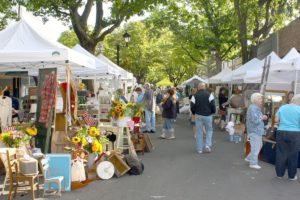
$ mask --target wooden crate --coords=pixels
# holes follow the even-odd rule
[[[151,152],[154,148],[154,147],[151,140],[150,136],[146,133],[143,133],[143,136],[145,144],[145,150],[144,148],[145,152]]]
[[[112,153],[108,158],[109,161],[114,165],[115,169],[115,174],[118,178],[119,177],[123,175],[129,171],[130,169],[130,167],[124,162],[120,156],[115,153]]]

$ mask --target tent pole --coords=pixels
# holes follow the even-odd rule
[[[66,62],[66,78],[67,86],[66,103],[66,113],[65,115],[66,117],[65,130],[67,134],[68,126],[72,125],[71,124],[71,111],[70,107],[71,109],[70,101],[71,103],[70,94],[70,66],[69,62]]]

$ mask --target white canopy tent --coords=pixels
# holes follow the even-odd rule
[[[263,65],[263,61],[260,60],[256,58],[253,58],[253,59],[249,61],[243,65],[238,68],[234,70],[230,73],[226,75],[222,78],[222,83],[243,83],[243,79],[245,75],[246,75],[248,71],[256,70],[257,68]]]
[[[213,84],[218,84],[222,83],[222,79],[227,76],[231,74],[232,70],[227,67],[223,67],[225,68],[219,73],[213,76],[208,79],[208,83]]]
[[[277,58],[277,62],[271,60],[268,79],[267,84],[267,89],[286,90],[292,90],[293,88],[293,82],[297,79],[296,76],[296,72],[295,74],[296,67],[294,66],[295,62],[296,61],[300,59],[300,55],[297,51],[297,50],[293,48],[286,54],[284,58],[279,61]],[[245,78],[245,82],[248,83],[260,83],[262,74],[262,69],[260,69],[260,71],[248,73],[246,77]]]
[[[95,64],[93,60],[82,54],[78,53],[63,45],[57,42],[48,40],[41,31],[37,30],[30,25],[23,19],[18,22],[1,31],[0,34],[0,72],[11,71],[27,71],[31,74],[38,74],[38,70],[44,68],[58,68],[58,73],[62,72],[66,72],[66,80],[68,86],[70,84],[70,78],[69,73],[72,64],[72,69],[88,67],[93,69]],[[67,129],[67,124],[71,124],[70,91],[70,87],[67,86],[67,107],[66,116],[68,123],[65,124]]]
[[[79,77],[86,77],[84,78],[93,77],[97,77],[102,76],[106,77],[109,75],[113,75],[117,76],[121,74],[120,73],[119,70],[111,66],[105,62],[104,62],[86,50],[78,44],[72,49],[74,50],[85,55],[94,60],[95,64],[95,69],[91,69],[81,70],[83,69],[77,70],[73,70],[72,73],[74,76]]]
[[[86,56],[82,54],[78,53],[59,43],[46,39],[40,31],[36,30],[31,26],[24,20],[20,20],[20,21],[12,25],[5,29],[0,32],[0,71],[23,71],[36,72],[40,68],[58,67],[58,68],[62,67],[65,68],[66,64],[69,63],[71,64],[73,69],[76,68],[83,68],[83,66],[94,69],[94,61]]]
[[[125,70],[119,66],[117,65],[109,59],[102,54],[99,54],[97,57],[102,61],[105,63],[106,63],[113,68],[117,70],[118,70],[120,78],[122,79],[126,79],[133,80],[134,78],[133,74]]]
[[[194,86],[199,83],[201,82],[206,83],[207,83],[207,80],[205,80],[200,77],[196,75],[193,76],[193,77],[183,82],[182,85],[187,85]]]

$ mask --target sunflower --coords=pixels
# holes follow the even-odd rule
[[[92,151],[94,152],[98,152],[100,147],[100,143],[96,140],[95,140],[92,145]]]
[[[95,127],[91,127],[89,131],[89,135],[93,137],[95,137],[99,135],[99,130]]]
[[[29,127],[25,129],[26,133],[27,133],[31,136],[36,136],[37,134],[37,129],[34,127]]]
[[[77,145],[79,142],[80,144],[81,139],[78,137],[76,136],[72,138],[72,142]]]

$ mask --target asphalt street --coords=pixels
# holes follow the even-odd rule
[[[143,174],[138,176],[131,176],[127,175],[109,180],[92,182],[87,187],[70,192],[65,192],[60,199],[67,200],[92,200],[96,199],[107,200],[151,200],[155,199],[170,200],[261,200],[299,200],[300,196],[300,186],[299,181],[289,181],[287,178],[280,180],[276,178],[275,173],[274,166],[264,162],[260,162],[262,169],[258,171],[249,168],[243,157],[244,148],[242,143],[237,144],[231,143],[227,140],[227,134],[217,129],[214,132],[212,153],[198,154],[195,149],[195,143],[190,125],[187,119],[189,117],[185,116],[179,116],[176,122],[175,130],[176,136],[176,140],[164,140],[158,138],[161,127],[157,126],[158,132],[155,134],[151,134],[152,141],[155,146],[155,151],[140,156],[145,166],[145,170]],[[16,199],[32,199],[29,194],[22,197],[19,194]],[[6,199],[8,196],[1,196],[0,199]]]

